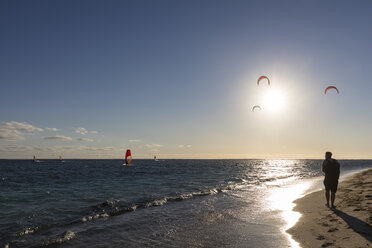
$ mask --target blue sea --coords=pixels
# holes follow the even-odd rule
[[[323,160],[134,160],[134,167],[123,167],[123,160],[41,160],[37,162],[30,160],[0,160],[0,247],[294,247],[298,246],[284,230],[294,224],[298,218],[298,213],[292,212],[293,200],[309,192],[322,188],[320,165]],[[342,177],[366,168],[372,168],[372,160],[340,160]]]

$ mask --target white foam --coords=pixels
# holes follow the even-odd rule
[[[23,231],[18,234],[20,236],[31,234],[38,230],[38,227],[34,228],[27,228]]]
[[[74,232],[69,230],[67,230],[63,235],[63,237],[59,238],[58,237],[55,241],[55,243],[59,243],[60,244],[64,242],[68,241],[72,239],[76,236]]]
[[[89,216],[85,217],[82,218],[81,221],[84,222],[95,220],[102,218],[107,218],[110,216],[106,213],[102,213],[104,214],[97,214],[93,216]]]

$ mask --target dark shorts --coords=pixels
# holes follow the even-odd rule
[[[338,182],[339,181],[328,181],[324,180],[325,189],[328,190],[330,190],[332,193],[336,193],[337,192]]]

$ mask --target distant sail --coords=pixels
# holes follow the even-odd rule
[[[154,157],[154,161],[158,160],[157,159],[155,155]]]
[[[33,159],[33,161],[36,162],[36,158],[34,154]]]
[[[132,157],[130,149],[127,149],[125,157],[125,165],[129,165],[132,161]]]
[[[59,160],[62,161],[62,156],[59,156]]]

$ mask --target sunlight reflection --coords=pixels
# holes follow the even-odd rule
[[[261,176],[261,179],[265,180],[266,179],[270,179],[272,180],[267,182],[268,185],[281,185],[284,183],[295,179],[293,176],[293,169],[298,161],[296,160],[266,160],[264,163],[263,169],[264,175]]]
[[[274,189],[269,197],[269,202],[271,210],[277,210],[281,211],[281,216],[286,223],[286,224],[282,230],[288,237],[292,247],[300,247],[298,243],[292,239],[288,233],[284,232],[293,226],[294,226],[301,216],[301,214],[293,211],[294,205],[293,201],[303,196],[306,191],[311,185],[311,181],[306,181],[301,183],[293,185],[285,186],[280,188]]]
[[[295,160],[265,160],[265,178],[274,178],[277,180],[268,181],[264,184],[268,186],[279,186],[276,188],[271,188],[269,196],[269,204],[268,206],[271,211],[280,211],[281,218],[285,221],[285,225],[282,230],[287,237],[292,247],[301,247],[297,242],[293,240],[286,230],[294,226],[301,216],[300,213],[292,211],[295,205],[293,201],[303,196],[310,187],[312,183],[309,181],[295,182],[300,178],[295,176],[293,169],[299,161]]]

